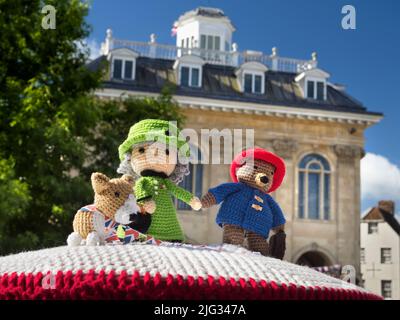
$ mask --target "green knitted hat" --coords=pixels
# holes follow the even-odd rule
[[[145,142],[159,142],[169,146],[175,146],[183,156],[189,156],[190,151],[187,142],[179,137],[179,130],[173,122],[164,120],[151,119],[147,119],[136,123],[130,128],[127,139],[118,147],[120,161],[124,159],[125,154],[131,151],[133,146]]]

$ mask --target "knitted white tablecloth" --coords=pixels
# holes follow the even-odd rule
[[[165,243],[158,245],[138,244],[129,245],[68,247],[66,246],[21,253],[0,258],[0,299],[223,299],[379,299],[380,297],[370,293],[361,288],[311,269],[276,259],[265,257],[231,245],[215,246],[196,246]]]

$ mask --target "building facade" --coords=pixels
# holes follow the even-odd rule
[[[361,249],[360,253],[361,259],[361,265],[362,281],[365,288],[388,299],[400,299],[400,225],[395,216],[394,202],[390,201],[380,201],[377,207],[371,209],[362,217],[360,229],[361,237]]]
[[[198,8],[182,15],[175,23],[173,29],[177,42],[175,46],[157,43],[155,34],[151,35],[148,43],[115,39],[110,29],[102,46],[102,56],[90,63],[90,68],[96,68],[103,59],[109,61],[109,69],[101,90],[96,91],[96,95],[102,98],[116,98],[124,95],[156,96],[166,84],[176,85],[174,99],[178,102],[186,116],[185,128],[192,128],[200,135],[202,129],[214,129],[214,136],[222,132],[230,132],[234,129],[254,129],[254,144],[267,149],[284,158],[288,169],[283,185],[273,194],[285,213],[287,221],[287,245],[286,260],[313,266],[340,264],[352,264],[359,270],[360,176],[360,160],[363,156],[364,130],[381,119],[382,114],[367,111],[362,104],[347,94],[343,87],[329,82],[330,74],[319,68],[316,53],[308,60],[293,59],[279,56],[275,47],[270,54],[249,50],[239,52],[237,44],[233,42],[234,25],[221,10],[212,8]],[[219,243],[222,239],[221,229],[215,223],[217,207],[199,213],[190,211],[184,204],[178,203],[179,216],[189,241],[196,243]],[[225,164],[192,164],[192,174],[183,182],[184,186],[199,195],[206,193],[208,188],[229,180],[229,158]],[[193,148],[198,150],[206,160],[214,153],[224,154],[221,147],[211,142],[206,145],[191,140]],[[245,146],[245,136],[233,139]],[[222,145],[232,142],[221,137]],[[231,153],[230,158],[242,148],[238,147]]]

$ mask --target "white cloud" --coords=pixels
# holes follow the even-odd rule
[[[361,162],[361,192],[363,200],[376,200],[376,201],[385,199],[388,200],[400,201],[400,168],[394,164],[390,163],[388,159],[382,156],[371,153],[367,153]]]
[[[100,56],[100,45],[96,40],[92,39],[89,40],[85,39],[84,40],[76,42],[78,49],[82,51],[88,51],[88,57],[89,61],[94,59]]]
[[[96,40],[92,39],[87,42],[87,46],[89,49],[90,54],[89,55],[90,60],[92,60],[99,57],[100,55],[100,45]]]

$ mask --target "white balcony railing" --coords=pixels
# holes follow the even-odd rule
[[[232,66],[236,67],[247,61],[257,61],[264,64],[270,69],[276,71],[291,72],[298,73],[308,69],[317,68],[317,63],[316,54],[312,53],[312,59],[308,60],[304,60],[282,57],[278,56],[276,48],[273,48],[271,56],[261,52],[253,51],[246,51],[238,52],[235,44],[232,51],[222,51],[208,50],[197,48],[186,48],[156,43],[154,34],[149,42],[143,42],[124,40],[113,38],[110,28],[107,32],[107,36],[105,41],[102,45],[102,54],[107,54],[111,50],[119,48],[128,48],[137,52],[140,56],[154,58],[173,60],[184,55],[195,55],[203,58],[207,63]]]

